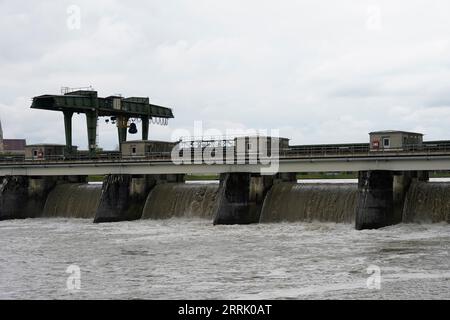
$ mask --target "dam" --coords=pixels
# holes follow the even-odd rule
[[[172,109],[151,104],[148,98],[112,96],[100,99],[95,91],[77,90],[66,92],[62,95],[44,95],[33,98],[32,108],[64,112],[66,145],[26,145],[24,155],[0,156],[0,220],[47,217],[91,218],[95,223],[180,217],[208,219],[215,225],[265,223],[292,221],[317,221],[353,223],[357,230],[379,228],[403,222],[436,221],[449,221],[449,183],[429,182],[429,172],[450,171],[450,141],[424,141],[421,133],[389,130],[369,132],[369,143],[314,145],[290,145],[287,138],[260,136],[247,136],[187,139],[174,142],[148,140],[148,126],[150,122],[166,125],[168,119],[173,118]],[[304,184],[296,182],[298,174],[316,172],[355,172],[358,178],[358,184]],[[107,121],[117,125],[120,151],[98,151],[96,143],[96,125],[99,117],[108,117]],[[80,152],[72,143],[71,117],[74,112],[86,114],[89,150]],[[220,179],[216,184],[185,183],[188,174],[216,174]],[[137,134],[136,118],[142,122],[142,140],[127,140],[127,129],[130,134]],[[88,176],[103,176],[103,181],[98,185],[87,184]]]
[[[253,223],[313,222],[355,223],[358,198],[358,183],[341,182],[337,183],[308,183],[294,181],[277,183],[268,191],[261,206],[260,214]],[[176,218],[201,219],[212,222],[216,219],[217,208],[219,204],[219,182],[202,183],[194,182],[166,182],[155,185],[144,198],[141,205],[133,208],[140,213],[135,215],[132,219],[151,219],[156,220]],[[50,191],[40,211],[34,208],[32,218],[80,218],[104,221],[98,216],[100,203],[102,198],[102,184],[96,183],[73,183],[61,182]],[[450,221],[450,182],[432,182],[414,181],[406,192],[405,199],[400,208],[398,223],[434,223]]]

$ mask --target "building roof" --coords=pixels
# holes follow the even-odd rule
[[[390,134],[397,133],[408,134],[419,135],[423,136],[423,134],[422,133],[412,132],[397,130],[384,130],[380,131],[374,131],[369,133],[370,135],[373,134]]]
[[[26,141],[25,139],[3,139],[3,145],[4,151],[12,151],[23,150],[25,149]]]

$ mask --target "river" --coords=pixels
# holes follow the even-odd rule
[[[41,218],[35,219],[0,221],[0,299],[208,299],[450,299],[450,259],[449,254],[450,228],[447,222],[431,224],[405,223],[376,230],[356,231],[351,223],[324,223],[314,222],[270,223],[229,226],[213,226],[209,220],[196,218],[179,218],[98,224],[93,224],[91,219],[57,218]],[[80,286],[73,285],[74,274]]]

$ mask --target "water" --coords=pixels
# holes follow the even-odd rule
[[[348,183],[311,183],[306,184],[300,183],[278,183],[271,188],[266,197],[262,210],[260,222],[305,221],[315,221],[350,222],[354,221],[357,196],[357,185]]]
[[[403,212],[403,221],[408,222],[414,221],[421,222],[434,222],[445,221],[450,222],[450,182],[413,182],[408,191]]]
[[[326,187],[314,183],[306,185],[281,184],[276,188],[286,188],[284,195],[275,190],[265,205],[265,223],[248,225],[212,226],[211,210],[218,185],[193,183],[185,185],[166,184],[157,187],[147,201],[144,218],[153,218],[127,222],[92,224],[92,211],[96,208],[101,184],[58,186],[51,194],[46,204],[45,215],[60,218],[47,218],[0,221],[0,299],[136,299],[398,299],[450,299],[450,260],[449,256],[450,228],[447,222],[428,223],[448,219],[447,197],[442,201],[444,208],[436,214],[428,209],[438,206],[431,196],[439,192],[445,196],[450,188],[450,184],[430,185],[429,190],[411,188],[408,208],[415,208],[413,213],[405,214],[413,220],[425,223],[405,223],[376,230],[355,231],[353,223],[318,222],[318,220],[352,221],[351,217],[338,208],[351,208],[356,185],[335,181]],[[81,290],[69,290],[67,267],[77,265],[81,272]],[[371,266],[380,267],[381,277],[380,289],[369,289],[367,268]],[[282,216],[291,217],[294,222],[272,223]],[[309,194],[315,201],[305,201],[304,194]],[[296,202],[295,208],[288,207],[287,200]],[[90,217],[86,219],[61,218],[62,217]],[[81,195],[88,201],[75,200]]]
[[[174,217],[195,217],[212,219],[214,213],[214,209],[216,205],[217,195],[219,185],[215,183],[167,183],[156,186],[150,193],[143,210],[142,219],[158,219]]]
[[[48,195],[42,214],[43,217],[60,217],[83,218],[94,218],[99,204],[102,190],[102,184],[92,184],[72,183],[70,184],[65,184],[57,185]]]
[[[346,299],[350,298],[367,299],[450,299],[450,286],[449,253],[450,229],[447,223],[429,224],[402,224],[377,230],[355,231],[352,224],[318,223],[273,223],[233,226],[212,226],[210,220],[178,218],[161,220],[147,220],[93,225],[89,219],[56,219],[3,220],[0,224],[0,299],[24,298],[39,299],[109,299],[113,298],[178,299]],[[72,264],[79,265],[81,272],[81,289],[73,291],[66,289],[67,267]],[[367,268],[370,264],[381,268],[381,286],[379,290],[367,288]]]

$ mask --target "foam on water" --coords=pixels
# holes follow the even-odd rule
[[[449,251],[450,231],[448,223],[426,224],[401,224],[376,230],[355,231],[351,224],[319,223],[273,223],[233,226],[212,226],[209,220],[177,218],[102,224],[92,224],[91,219],[65,219],[55,218],[0,221],[0,267],[0,299],[18,298],[107,299],[113,298],[176,299],[244,299],[248,298],[311,299],[323,298],[330,299],[366,298],[379,299],[450,299]],[[81,269],[81,290],[67,290],[66,283],[68,278],[67,267],[74,263]],[[381,286],[380,290],[367,288],[366,283],[369,276],[366,269],[371,265],[379,266],[381,271]]]

